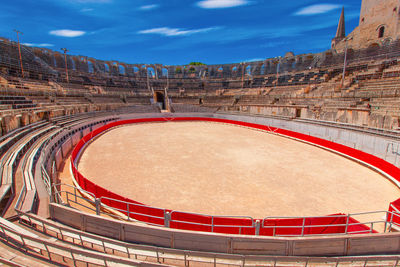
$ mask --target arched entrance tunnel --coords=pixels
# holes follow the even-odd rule
[[[157,103],[158,106],[159,104],[160,109],[165,110],[166,108],[164,92],[158,91],[153,94],[155,94],[154,98],[156,103]]]

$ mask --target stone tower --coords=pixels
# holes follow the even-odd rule
[[[359,26],[355,28],[353,32],[346,37],[339,40],[337,38],[338,33],[332,42],[332,48],[342,52],[345,46],[345,41],[348,42],[348,47],[355,49],[360,49],[372,46],[380,46],[385,43],[389,43],[400,38],[400,0],[362,0],[360,16],[359,22]],[[342,13],[338,28],[338,32],[341,25],[342,22],[344,30],[344,15],[342,10]]]
[[[344,12],[344,8],[343,6],[342,11],[339,21],[336,34],[332,41],[332,48],[335,48],[337,43],[339,43],[346,37],[345,28],[345,21]]]

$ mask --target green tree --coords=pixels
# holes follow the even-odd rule
[[[206,65],[206,64],[199,62],[190,62],[189,65],[198,66]]]

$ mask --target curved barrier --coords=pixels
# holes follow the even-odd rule
[[[377,233],[373,229],[344,214],[337,214],[318,217],[272,219],[274,218],[256,219],[249,217],[237,217],[213,216],[168,210],[148,206],[144,204],[116,194],[97,185],[86,178],[77,170],[76,166],[79,155],[86,144],[102,133],[114,127],[127,124],[155,122],[178,121],[205,121],[232,124],[247,127],[277,134],[323,148],[350,158],[370,167],[381,173],[393,181],[400,181],[400,170],[393,165],[377,157],[356,149],[352,148],[319,138],[283,129],[256,124],[223,119],[194,117],[161,118],[143,118],[112,122],[99,128],[84,136],[78,143],[72,153],[71,167],[75,178],[81,188],[93,194],[96,198],[97,210],[101,210],[101,204],[116,210],[130,218],[150,224],[178,229],[233,234],[276,236],[297,236],[316,235]],[[400,216],[392,216],[387,220],[392,222]]]

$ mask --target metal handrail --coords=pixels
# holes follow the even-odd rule
[[[26,191],[26,187],[24,183],[21,190],[21,193],[20,193],[16,203],[14,207],[14,209],[18,211],[19,210],[21,210],[24,198],[25,198],[27,190]]]
[[[130,214],[146,216],[147,217],[160,219],[164,219],[164,216],[163,217],[145,214],[144,213],[134,212],[130,210],[129,206],[140,207],[149,208],[153,210],[161,211],[164,215],[167,211],[166,209],[157,208],[149,206],[143,204],[139,204],[111,198],[107,197],[101,197],[95,199],[98,200],[99,209],[101,206],[105,206],[106,208],[113,209],[117,210],[121,212],[127,213],[128,219],[130,218]],[[127,208],[126,210],[108,206],[108,205],[102,203],[102,200],[107,200],[115,202],[120,203],[126,204]]]
[[[128,265],[132,265],[134,264],[141,265],[142,262],[137,260],[119,257],[112,255],[108,255],[105,253],[101,254],[101,259],[98,252],[85,249],[68,246],[43,238],[30,235],[26,233],[22,233],[5,225],[0,222],[0,237],[8,242],[19,244],[20,247],[25,249],[25,253],[29,255],[33,255],[45,258],[53,262],[57,262],[55,258],[50,255],[55,254],[61,256],[58,261],[60,263],[67,258],[71,259],[74,263],[75,267],[78,261],[89,263],[93,263],[97,265],[108,266],[113,263]],[[163,267],[167,265],[159,265]],[[44,251],[47,253],[40,253]]]
[[[368,232],[372,233],[374,230],[374,224],[380,223],[385,225],[384,229],[384,233],[391,230],[393,225],[400,226],[400,224],[393,221],[393,217],[400,217],[400,213],[393,212],[387,211],[373,211],[367,212],[356,213],[345,215],[331,215],[327,216],[305,217],[291,217],[287,216],[275,217],[267,217],[262,220],[261,228],[269,229],[273,229],[273,236],[277,236],[275,229],[290,229],[292,228],[300,230],[301,228],[301,236],[304,236],[306,228],[339,227],[345,227],[345,232],[341,234],[346,234],[364,233]],[[324,218],[342,218],[347,217],[345,224],[339,224],[317,225],[305,225],[305,219]],[[379,214],[382,213],[385,215],[383,218],[389,218],[388,216],[391,215],[390,217],[391,218],[390,223],[386,220],[366,221],[349,223],[349,217],[354,218],[355,216],[366,215]],[[303,225],[270,225],[272,226],[265,225],[265,221],[269,219],[303,219]],[[348,232],[349,226],[362,225],[368,225],[371,224],[370,230],[350,231],[352,232]],[[334,234],[311,234],[314,235],[332,235]],[[298,235],[278,235],[281,236],[300,236]],[[334,235],[340,234],[341,233],[335,233]]]
[[[212,232],[214,232],[214,227],[218,227],[225,228],[223,227],[240,228],[254,228],[256,224],[255,223],[256,220],[249,216],[229,216],[209,215],[198,213],[185,212],[177,211],[171,211],[170,213],[171,217],[170,222],[178,222],[188,224],[206,226],[211,226],[212,228]],[[172,217],[174,213],[188,214],[191,215],[202,216],[211,219],[211,224],[203,223],[199,223],[188,221],[184,221],[180,220],[172,219]],[[251,223],[251,225],[237,225],[219,224],[215,224],[214,221],[215,218],[234,219],[249,219]]]
[[[54,236],[63,241],[85,248],[95,249],[96,251],[120,255],[122,253],[128,258],[135,258],[143,256],[157,259],[159,262],[165,259],[171,259],[184,261],[185,266],[190,266],[190,263],[202,263],[232,265],[232,260],[240,262],[240,266],[245,266],[248,261],[267,262],[271,262],[276,264],[280,261],[285,262],[291,262],[293,265],[300,262],[314,263],[318,261],[328,263],[353,262],[384,261],[400,261],[400,256],[368,256],[346,257],[296,257],[274,256],[252,256],[236,254],[227,254],[208,252],[202,252],[169,248],[157,247],[147,245],[128,243],[92,234],[62,225],[56,223],[28,213],[17,212],[21,222],[42,232]]]
[[[57,186],[66,186],[74,189],[74,193],[69,191],[53,189],[53,194],[58,194],[61,199],[61,193],[65,193],[67,196],[67,203],[71,202],[89,208],[94,211],[99,215],[104,215],[111,216],[109,212],[102,210],[113,210],[131,215],[138,215],[150,218],[164,219],[164,226],[169,227],[169,222],[178,222],[192,225],[205,226],[211,226],[214,233],[214,227],[228,228],[249,229],[259,227],[261,229],[274,229],[274,233],[279,229],[294,229],[301,230],[301,235],[277,235],[280,236],[298,236],[339,235],[361,233],[373,233],[375,224],[384,224],[384,233],[389,232],[393,226],[400,226],[398,222],[393,222],[393,217],[400,217],[400,214],[396,212],[384,211],[375,211],[356,213],[344,215],[314,216],[316,217],[290,217],[286,216],[276,217],[266,217],[257,226],[257,220],[249,216],[215,216],[196,213],[182,212],[179,213],[189,214],[207,217],[213,220],[211,224],[172,219],[171,218],[174,211],[170,212],[164,209],[158,209],[164,212],[165,216],[163,217],[151,215],[145,213],[135,212],[108,206],[101,202],[102,199],[108,199],[108,200],[135,206],[151,208],[157,210],[157,209],[149,206],[127,202],[106,197],[96,198],[94,194],[70,185],[60,184],[52,186],[55,188]],[[313,218],[347,218],[345,223],[311,225],[307,225],[304,223],[306,220]],[[345,229],[344,233],[324,234],[306,234],[306,229],[319,228],[323,227],[344,227]],[[226,218],[249,219],[252,224],[250,225],[237,225],[215,224],[213,218]],[[269,219],[303,219],[303,224],[301,225],[290,225],[280,226],[273,225],[269,226],[264,223]],[[382,218],[390,218],[390,221],[382,219],[383,220],[372,220],[356,222],[349,222],[348,218],[353,218],[357,216],[374,215],[378,214],[383,214]],[[348,230],[350,226],[355,226],[358,225],[371,225],[370,229],[349,231]],[[91,196],[94,200],[88,200],[89,199],[76,195],[81,191]],[[87,200],[93,207],[89,207],[78,202],[78,198]],[[143,222],[148,224],[161,226],[158,224]],[[113,216],[121,217],[120,216],[113,214]],[[68,197],[72,194],[72,198]]]
[[[90,192],[86,191],[82,189],[79,189],[71,185],[65,184],[60,184],[62,183],[58,184],[53,184],[53,188],[52,190],[53,194],[52,201],[60,204],[70,206],[70,202],[71,202],[78,205],[88,209],[92,211],[96,212],[96,208],[92,208],[97,206],[96,205],[96,198],[94,194]],[[73,189],[73,193],[66,190],[58,190],[57,186],[58,187],[62,187],[60,186]],[[90,196],[93,200],[89,199],[86,197],[81,196],[81,192]],[[87,202],[91,205],[89,206],[85,205],[77,200],[82,200]],[[66,203],[62,197],[63,192],[66,196]],[[69,197],[71,194],[73,197],[71,200]]]

